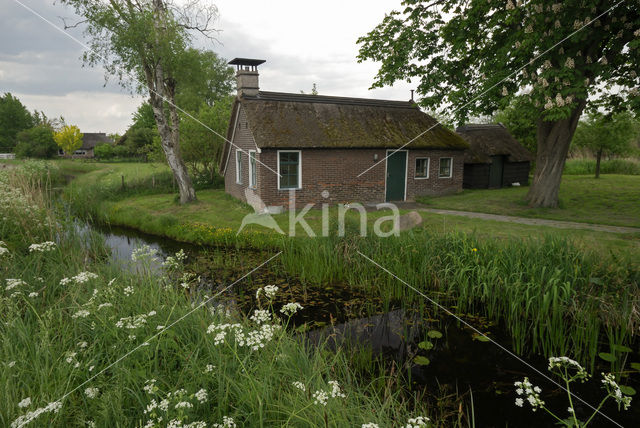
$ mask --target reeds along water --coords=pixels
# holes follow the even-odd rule
[[[430,303],[357,253],[361,252],[413,286],[422,290],[435,300],[460,312],[484,316],[500,324],[511,336],[513,349],[520,354],[570,355],[593,368],[599,351],[613,344],[629,344],[635,339],[632,334],[640,323],[638,312],[638,267],[630,260],[617,260],[614,266],[611,260],[578,250],[569,241],[551,236],[526,240],[477,240],[474,236],[454,233],[444,234],[416,231],[392,238],[348,236],[343,238],[319,238],[301,241],[290,241],[282,255],[283,268],[317,284],[340,281],[352,287],[360,287],[381,298],[387,308],[402,306],[417,306],[433,310]]]

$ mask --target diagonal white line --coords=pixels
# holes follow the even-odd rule
[[[166,102],[194,121],[221,138],[226,142],[245,153],[249,156],[249,152],[236,145],[224,136],[220,134],[186,111],[169,100],[165,97],[141,82],[132,74],[117,67],[116,68],[134,81],[136,81],[161,98]],[[75,37],[53,23],[30,7],[26,5],[19,0],[12,0],[63,34],[89,51],[94,52],[90,47]],[[256,161],[281,178],[280,174],[269,166],[257,159]],[[106,62],[107,58],[102,55],[97,55]]]
[[[566,388],[532,365],[502,345],[486,335],[472,325],[465,321],[447,308],[432,299],[418,289],[414,287],[381,265],[358,250],[357,251],[360,255],[393,277],[440,309],[480,335],[517,360],[532,370],[569,394],[617,426],[623,428],[623,426],[572,392],[568,391]]]
[[[224,288],[214,295],[204,301],[200,304],[152,336],[101,370],[91,377],[63,395],[61,398],[55,401],[61,402],[71,394],[90,382],[94,379],[132,354],[143,346],[147,346],[150,341],[156,338],[172,327],[180,322],[193,313],[201,308],[236,284],[244,279],[267,264],[280,255],[283,251],[280,251],[235,281]]]
[[[604,12],[594,18],[590,21],[571,33],[567,36],[543,52],[536,56],[525,64],[493,85],[470,100],[466,103],[450,112],[453,113],[460,110],[484,95],[491,90],[529,65],[548,53],[580,31],[588,26],[601,17],[607,14],[613,9],[625,1],[626,0],[621,0],[612,6]],[[402,149],[432,129],[442,124],[436,120],[436,123],[397,149],[396,149],[389,153],[382,159],[366,169],[356,176],[359,177],[379,165],[389,157],[398,151]]]

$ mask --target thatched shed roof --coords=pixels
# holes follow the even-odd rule
[[[514,138],[502,124],[468,124],[456,129],[456,132],[466,140],[470,145],[470,150],[466,151],[464,161],[466,163],[491,163],[490,156],[501,155],[508,155],[508,162],[524,162],[533,160],[532,154]]]
[[[83,143],[81,149],[84,150],[94,149],[96,145],[103,143],[107,143],[112,144],[113,140],[104,133],[83,133],[83,137],[82,139]]]
[[[242,106],[247,116],[249,126],[258,148],[398,148],[410,142],[409,148],[458,149],[463,150],[468,148],[468,144],[452,131],[437,123],[435,119],[421,111],[414,102],[407,102],[271,92],[262,91],[256,96],[244,96],[236,101]]]

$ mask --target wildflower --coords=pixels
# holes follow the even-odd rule
[[[371,423],[366,423],[361,425],[361,428],[379,428],[379,425],[374,423],[373,423],[369,422]]]
[[[111,307],[113,306],[112,303],[106,302],[107,303],[103,303],[98,306],[98,309],[102,309],[107,307]]]
[[[506,5],[506,9],[509,10],[514,10],[515,8],[515,7],[512,1],[510,0],[508,0],[507,4]]]
[[[472,248],[471,252],[472,251],[473,252],[477,252],[478,251],[477,248]]]
[[[134,292],[134,290],[132,286],[126,286],[123,291],[126,297],[131,296]]]
[[[293,302],[292,303],[288,303],[283,306],[280,310],[280,312],[286,315],[291,316],[297,312],[299,310],[303,309],[303,308],[299,303]]]
[[[346,397],[344,393],[342,392],[340,387],[337,381],[329,381],[328,383],[332,388],[331,393],[331,397],[334,398],[338,397],[342,398]]]
[[[524,396],[531,406],[533,411],[543,407],[545,403],[540,398],[541,389],[537,386],[533,386],[529,381],[526,376],[523,381],[513,383],[517,387],[516,394]],[[521,404],[525,401],[521,399],[522,403],[516,399],[516,405],[522,407]]]
[[[314,404],[319,404],[325,406],[326,406],[329,397],[328,393],[322,390],[317,391],[313,393]]]
[[[586,370],[576,361],[565,356],[559,357],[549,357],[549,363],[548,370],[552,371],[555,369],[559,369],[570,368],[576,371],[576,376],[584,381],[588,378],[588,374]]]
[[[275,296],[279,288],[277,286],[273,285],[267,285],[267,286],[259,288],[256,292],[256,299],[260,299],[260,294],[264,293],[265,297],[269,300],[272,300]]]
[[[136,261],[144,261],[150,259],[154,259],[158,252],[158,250],[154,249],[146,244],[134,250],[131,255],[131,260],[135,262]]]
[[[56,245],[55,243],[50,241],[48,241],[38,244],[31,244],[29,247],[29,252],[47,252],[51,251],[55,249]]]
[[[89,367],[88,370],[90,372],[94,370],[95,366],[93,365]]]
[[[605,388],[609,394],[611,396],[615,399],[619,406],[622,405],[625,411],[629,408],[632,398],[633,397],[623,395],[619,385],[615,380],[615,376],[610,373],[606,374],[602,373],[603,378],[601,382],[603,383]]]
[[[23,408],[29,407],[31,404],[31,399],[32,398],[28,397],[22,400],[18,403],[18,407]]]
[[[72,317],[74,319],[81,318],[85,318],[90,315],[90,312],[87,310],[80,310],[73,314]]]
[[[296,388],[302,391],[306,391],[306,387],[305,386],[302,382],[298,381],[294,381],[293,383],[292,381],[292,385]]]
[[[19,417],[11,423],[11,428],[20,428],[29,424],[43,414],[52,412],[57,414],[62,406],[62,403],[58,401],[47,404],[48,405],[42,408],[39,408],[24,415]]]
[[[31,298],[34,298],[38,296],[38,293],[36,292],[32,292],[27,295]]]
[[[207,401],[208,397],[207,391],[204,389],[200,389],[199,391],[195,393],[195,396],[197,400],[201,403],[203,403]]]
[[[143,390],[150,394],[154,393],[157,389],[157,388],[155,385],[156,379],[151,379],[146,382],[144,388],[143,386]]]
[[[17,361],[12,361],[8,363],[8,367],[11,368],[15,366],[16,362]]]
[[[633,33],[635,37],[640,37],[640,29],[638,29]]]
[[[233,419],[233,418],[225,416],[223,418],[223,422],[222,424],[218,424],[216,423],[211,426],[214,428],[234,428],[237,426]]]
[[[204,371],[205,373],[209,373],[213,372],[213,371],[215,368],[215,366],[210,364],[208,364],[205,369]]]
[[[7,284],[5,289],[8,291],[13,289],[17,287],[25,286],[28,284],[21,279],[17,279],[9,278],[7,279],[6,280],[6,284]]]
[[[6,245],[3,241],[0,241],[0,257],[4,255],[9,253],[9,251]]]
[[[253,321],[258,324],[262,324],[267,322],[270,321],[270,313],[266,310],[255,310],[253,315],[249,318]]]
[[[97,397],[99,393],[99,389],[95,387],[88,387],[90,388],[86,388],[84,392],[87,397],[92,398],[92,399]]]
[[[61,285],[65,285],[69,284],[73,282],[79,285],[87,282],[93,279],[97,279],[98,275],[90,272],[81,272],[77,275],[73,277],[69,278],[63,278],[60,282]]]
[[[430,419],[426,417],[420,416],[417,417],[409,419],[407,425],[404,427],[409,428],[414,428],[425,427]]]
[[[88,345],[89,344],[85,341],[80,341],[82,342],[78,342],[77,346],[82,349],[86,348]]]
[[[185,408],[192,408],[193,406],[190,402],[186,401],[180,401],[182,402],[178,402],[175,406],[176,409]]]
[[[515,399],[515,405],[519,407],[523,407],[523,404],[524,402],[522,398],[519,397]]]

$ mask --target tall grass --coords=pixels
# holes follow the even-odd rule
[[[262,327],[234,312],[208,305],[198,308],[193,304],[207,299],[207,293],[182,288],[179,264],[165,276],[154,275],[144,264],[152,254],[137,255],[143,269],[136,274],[108,263],[103,242],[98,235],[81,237],[65,222],[57,218],[54,235],[58,242],[50,252],[29,251],[27,247],[41,237],[39,229],[8,233],[7,229],[0,229],[0,240],[8,241],[9,250],[0,253],[0,312],[4,315],[0,324],[0,372],[3,394],[0,403],[0,426],[17,426],[32,420],[32,426],[122,426],[165,425],[172,419],[186,424],[201,421],[210,426],[223,423],[225,417],[233,419],[238,426],[358,426],[372,421],[384,427],[406,422],[410,415],[425,415],[425,404],[413,399],[399,388],[385,388],[384,374],[363,383],[348,367],[349,360],[342,350],[331,351],[322,344],[313,350],[285,328],[273,328],[273,337],[260,336]],[[43,196],[32,195],[33,206],[55,220],[56,213]],[[242,343],[238,331],[244,332],[245,338],[259,336],[260,345],[254,350]],[[37,187],[14,188],[17,195],[26,189],[37,193]],[[326,403],[317,397],[320,390],[327,394]],[[223,339],[214,332],[228,331]],[[293,382],[301,382],[304,391],[295,386]],[[20,227],[29,228],[30,224],[20,222]],[[285,318],[273,325],[287,324]],[[171,329],[161,330],[175,322]]]
[[[629,344],[639,326],[640,276],[637,261],[620,259],[615,263],[578,250],[569,242],[549,236],[543,239],[495,241],[490,240],[478,241],[472,236],[460,234],[441,235],[417,230],[394,238],[374,238],[322,239],[289,242],[282,256],[284,269],[316,284],[339,281],[364,289],[383,300],[386,309],[399,306],[412,306],[432,310],[432,305],[419,295],[359,255],[360,251],[413,286],[423,291],[434,300],[459,312],[480,315],[503,325],[511,336],[513,349],[519,354],[569,355],[593,367],[599,348],[609,344],[610,340],[620,344]]]
[[[612,174],[635,175],[640,175],[640,161],[637,159],[606,159],[601,161],[600,170],[600,174]],[[596,159],[569,159],[566,163],[563,173],[570,175],[590,175],[595,174],[596,166]]]

